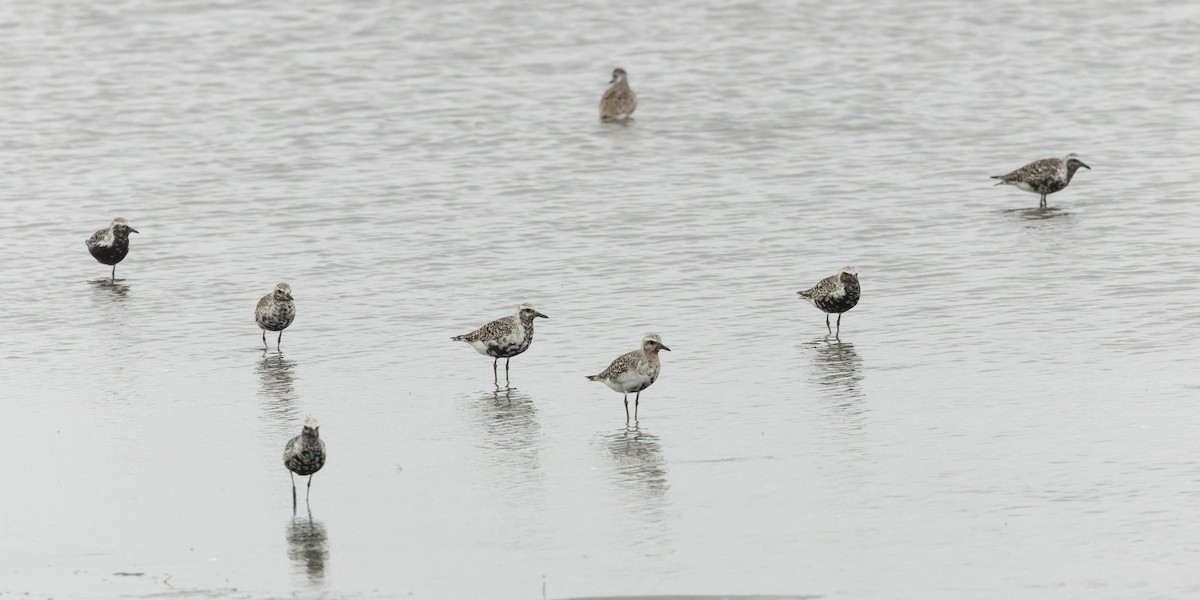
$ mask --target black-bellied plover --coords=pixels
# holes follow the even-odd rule
[[[498,358],[506,358],[506,378],[509,372],[509,364],[511,357],[521,354],[531,346],[534,330],[534,318],[549,318],[544,314],[539,312],[533,304],[525,303],[519,306],[515,315],[499,318],[468,334],[452,337],[453,341],[467,342],[481,354],[494,358],[493,368],[495,377],[498,381]]]
[[[85,242],[90,253],[99,263],[112,266],[111,279],[115,284],[115,266],[125,258],[129,250],[129,233],[141,233],[129,225],[125,218],[118,217],[113,220],[108,228],[97,231]]]
[[[603,371],[597,375],[587,376],[588,380],[602,382],[614,391],[623,394],[627,419],[629,419],[627,393],[635,393],[635,407],[634,418],[637,419],[637,410],[640,399],[640,392],[646,389],[656,381],[660,373],[661,367],[659,356],[659,350],[671,351],[663,343],[659,334],[646,334],[639,349],[629,352],[618,357]]]
[[[280,348],[282,333],[293,321],[296,315],[296,310],[290,286],[286,283],[279,283],[271,293],[261,298],[256,307],[255,316],[259,327],[263,330],[262,337],[265,349],[269,348],[266,341],[265,337],[266,331],[278,331],[277,350]]]
[[[621,68],[615,68],[613,73],[609,88],[604,92],[599,106],[600,118],[605,121],[617,121],[629,118],[637,107],[637,99],[636,95],[629,85],[626,71]]]
[[[857,267],[845,267],[839,274],[828,277],[822,280],[810,289],[796,293],[820,310],[826,313],[826,324],[830,335],[835,335],[829,323],[829,313],[838,313],[837,326],[837,333],[840,334],[840,321],[842,313],[851,309],[858,303],[860,296],[860,287]]]
[[[312,476],[322,468],[326,460],[326,451],[324,442],[319,437],[319,423],[315,418],[309,417],[305,420],[301,434],[291,439],[285,447],[283,455],[283,463],[290,472],[293,488],[293,508],[296,509],[297,499],[294,478],[296,474],[309,477],[306,494],[307,503],[311,490]]]
[[[1013,185],[1024,191],[1040,194],[1040,208],[1047,208],[1046,196],[1059,191],[1067,187],[1078,168],[1083,167],[1090,170],[1090,166],[1082,162],[1077,154],[1071,153],[1062,158],[1049,158],[1035,161],[1005,175],[991,177],[1001,181],[995,185]]]

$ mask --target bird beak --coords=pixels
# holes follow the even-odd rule
[[[660,349],[662,350],[671,351],[671,349],[665,345],[659,344]]]
[[[616,82],[617,81],[617,77],[615,76],[613,76],[609,83],[610,85]]]
[[[549,317],[543,313],[537,312],[536,311],[535,316],[538,317],[544,318],[548,319]]]
[[[1084,163],[1083,164],[1081,160],[1080,162],[1080,166],[1081,166],[1090,170],[1091,170],[1090,166]]]
[[[293,296],[290,294],[287,295],[287,300],[291,301],[294,300]]]
[[[138,230],[131,227],[129,227],[130,231],[134,233],[140,233]]]

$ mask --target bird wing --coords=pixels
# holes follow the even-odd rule
[[[111,237],[108,229],[103,229],[97,231],[89,237],[86,243],[89,248],[99,245],[107,245],[111,243]]]
[[[1004,182],[1009,182],[1018,181],[1036,185],[1036,183],[1056,176],[1059,170],[1061,159],[1053,158],[1048,158],[1035,161],[1028,164],[1003,176],[994,176]]]
[[[821,280],[821,281],[811,288],[801,293],[802,296],[810,298],[839,297],[845,293],[844,286],[840,279],[840,275],[834,275]]]
[[[259,300],[256,306],[256,315],[264,313],[268,310],[273,298],[273,293],[264,296]]]
[[[493,321],[470,333],[456,337],[455,340],[470,342],[481,341],[495,340],[513,333],[516,329],[516,316],[507,316]]]
[[[596,380],[603,380],[613,379],[624,373],[633,370],[642,358],[642,352],[640,349],[629,352],[618,357],[603,371],[594,377]]]
[[[611,114],[630,113],[636,108],[636,94],[627,86],[614,86],[605,91],[600,104],[602,112],[604,112],[606,116]]]

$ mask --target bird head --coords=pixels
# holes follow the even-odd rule
[[[128,235],[128,233],[141,233],[129,225],[126,219],[121,217],[117,217],[112,222],[110,226],[114,234],[123,235]]]
[[[671,349],[663,344],[661,336],[659,334],[649,333],[644,336],[642,343],[642,349],[648,353],[656,353],[661,350],[671,351]]]
[[[1069,153],[1064,159],[1067,169],[1072,172],[1076,170],[1077,168],[1082,167],[1086,168],[1090,170],[1090,166],[1082,162],[1077,154],[1073,153]]]
[[[548,318],[548,316],[538,311],[533,303],[523,303],[518,307],[517,316],[523,321],[528,322],[538,317],[544,318]]]
[[[292,291],[290,287],[287,283],[279,283],[275,288],[273,294],[274,301],[289,301],[293,300]]]

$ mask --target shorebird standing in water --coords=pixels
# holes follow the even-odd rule
[[[1090,170],[1090,166],[1082,162],[1077,154],[1071,153],[1062,158],[1050,158],[1034,161],[1008,174],[991,177],[1001,181],[995,185],[1013,185],[1024,191],[1040,194],[1040,208],[1047,208],[1046,196],[1064,189],[1070,182],[1079,167],[1083,167]]]
[[[540,313],[533,304],[523,303],[517,309],[516,314],[495,320],[468,334],[452,337],[452,341],[460,341],[467,342],[481,354],[494,358],[493,368],[495,377],[498,381],[498,358],[506,358],[506,379],[509,374],[509,364],[511,357],[521,354],[531,346],[534,330],[534,318],[549,318],[544,314]]]
[[[86,241],[87,248],[92,256],[99,262],[106,265],[112,265],[111,280],[115,284],[115,266],[125,258],[129,250],[129,233],[141,233],[129,225],[125,218],[118,217],[113,220],[108,228],[97,231]]]
[[[611,389],[624,395],[624,401],[627,421],[629,417],[627,393],[635,393],[635,407],[634,418],[637,419],[637,411],[640,400],[640,392],[646,389],[656,381],[660,373],[661,367],[659,356],[659,350],[671,351],[662,342],[661,336],[657,334],[646,334],[639,349],[624,354],[615,359],[607,368],[597,375],[587,376],[588,380],[602,382]]]
[[[312,475],[323,467],[326,459],[326,452],[324,443],[319,437],[319,424],[316,419],[309,417],[305,420],[301,434],[291,439],[285,447],[283,455],[283,462],[289,471],[292,479],[293,493],[293,508],[296,509],[297,497],[294,479],[295,474],[309,477],[306,494],[306,504],[311,491]]]
[[[820,310],[826,313],[826,322],[828,334],[836,337],[840,332],[840,321],[842,313],[851,309],[858,303],[860,296],[860,287],[857,267],[845,267],[839,274],[828,277],[822,280],[810,289],[796,293]],[[835,313],[839,315],[837,321],[837,334],[834,334],[829,322],[829,313]]]
[[[296,314],[296,310],[290,286],[286,283],[280,283],[275,288],[273,292],[261,298],[256,307],[255,315],[257,323],[263,331],[262,338],[264,345],[264,350],[268,349],[265,335],[267,331],[278,331],[277,350],[280,348],[282,333],[293,321]]]
[[[599,106],[600,118],[604,121],[617,121],[624,120],[630,117],[637,107],[637,96],[629,86],[626,71],[621,68],[615,68],[613,73],[609,88],[604,92]]]

